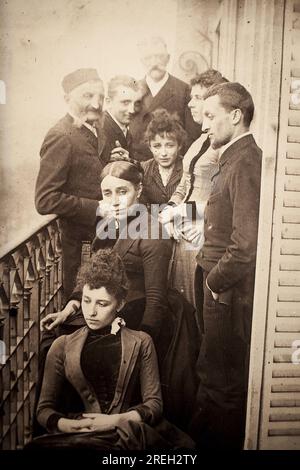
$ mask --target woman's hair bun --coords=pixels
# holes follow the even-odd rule
[[[116,162],[127,162],[135,166],[139,172],[143,175],[144,173],[144,171],[139,161],[132,158],[126,155],[112,155],[110,158],[109,163]]]

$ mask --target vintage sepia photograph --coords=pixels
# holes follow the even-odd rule
[[[98,455],[98,463],[134,466],[145,464],[200,464],[202,452],[286,451],[300,450],[300,0],[0,0],[0,457],[9,454],[33,458],[41,452],[76,451]]]

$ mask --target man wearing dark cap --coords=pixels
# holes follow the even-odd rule
[[[77,70],[64,77],[62,83],[68,110],[68,114],[49,130],[42,145],[40,153],[41,159],[39,172],[36,184],[35,201],[37,211],[41,214],[56,214],[60,216],[63,263],[64,295],[67,299],[73,288],[77,271],[81,261],[81,253],[82,241],[90,241],[94,234],[94,226],[96,219],[96,213],[100,197],[99,175],[105,163],[104,152],[105,140],[99,127],[104,97],[104,89],[103,84],[95,69],[86,68]]]

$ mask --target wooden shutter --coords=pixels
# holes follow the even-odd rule
[[[296,347],[300,348],[300,49],[300,0],[287,0],[285,6],[283,49],[283,60],[278,151],[276,175],[276,186],[273,225],[273,231],[267,323],[259,432],[259,449],[300,449],[300,351]]]

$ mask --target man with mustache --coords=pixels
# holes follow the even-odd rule
[[[187,104],[190,100],[190,88],[188,84],[180,80],[168,73],[167,68],[170,58],[166,44],[161,37],[151,37],[139,44],[139,49],[141,61],[146,71],[146,76],[140,83],[143,95],[139,112],[135,114],[130,126],[133,138],[135,158],[146,160],[152,157],[149,147],[144,143],[144,134],[151,119],[151,113],[157,109],[161,108],[165,109],[170,113],[177,113],[182,125],[187,132],[188,136],[188,145],[200,135],[201,127],[194,123]]]
[[[102,114],[102,109],[104,98],[104,89],[102,81],[95,69],[86,68],[75,71],[65,76],[62,82],[68,113],[51,128],[45,138],[40,151],[40,168],[36,184],[35,201],[37,211],[41,214],[56,214],[60,216],[63,265],[64,295],[67,299],[74,287],[77,270],[81,262],[81,253],[82,241],[90,241],[94,236],[94,228],[96,220],[96,213],[101,195],[99,180],[99,176],[107,158],[105,150],[105,139],[99,125]]]

